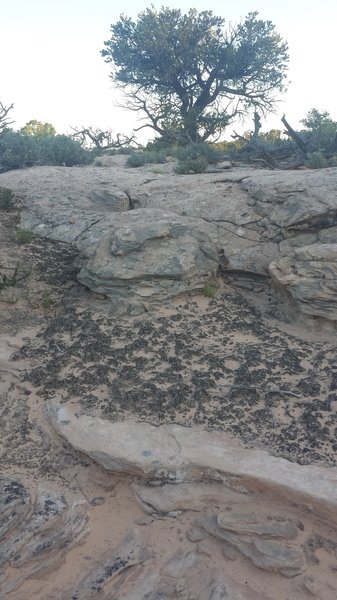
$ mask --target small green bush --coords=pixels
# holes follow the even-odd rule
[[[66,135],[58,135],[54,136],[47,136],[38,140],[39,160],[39,164],[46,165],[57,165],[70,167],[76,165],[89,164],[92,160],[92,156],[90,152],[82,147],[79,142]]]
[[[309,154],[308,153],[308,158],[306,162],[306,165],[311,168],[316,169],[323,168],[328,166],[328,164],[327,160],[321,151],[316,151]]]
[[[14,198],[14,193],[10,188],[2,187],[0,185],[0,209],[8,210],[13,209],[15,205]]]
[[[206,171],[208,166],[208,162],[205,157],[201,156],[197,156],[197,157],[178,162],[177,167],[176,165],[175,172],[178,174],[203,173]]]
[[[329,162],[329,166],[333,167],[337,167],[337,154],[334,154],[334,155],[330,157]]]
[[[0,172],[31,166],[38,163],[38,155],[37,140],[31,136],[25,136],[20,133],[11,131],[5,131],[0,134]]]
[[[54,299],[52,298],[51,291],[49,290],[45,290],[43,293],[41,304],[44,309],[47,310],[55,303]]]
[[[130,155],[127,160],[126,165],[133,168],[143,166],[147,164],[162,164],[166,162],[166,156],[164,152],[155,152],[146,151],[142,152],[135,152]]]
[[[128,158],[126,162],[126,166],[133,168],[137,168],[138,167],[143,166],[146,164],[146,160],[145,153],[132,153]]]
[[[17,227],[16,231],[16,235],[17,239],[20,244],[29,244],[34,238],[35,237],[33,233],[29,230],[23,228]]]
[[[91,163],[93,157],[91,152],[81,147],[79,143],[67,135],[45,136],[40,138],[30,135],[26,135],[19,132],[6,131],[0,134],[0,172],[28,167],[35,165],[58,165],[71,166]]]
[[[200,157],[204,157],[209,164],[214,164],[222,159],[223,153],[219,151],[216,147],[206,143],[199,143],[197,144],[189,144],[182,147],[178,147],[176,152],[176,156],[180,162],[183,162]]]
[[[206,283],[202,291],[203,291],[204,296],[210,298],[214,298],[216,294],[217,290],[218,287],[216,283],[209,282],[207,283]]]

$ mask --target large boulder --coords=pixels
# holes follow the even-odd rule
[[[313,316],[337,321],[337,243],[333,244],[317,244],[296,248],[291,256],[285,257],[277,262],[272,262],[270,266],[270,273],[278,284],[289,293],[302,313]]]
[[[84,263],[78,277],[81,282],[93,291],[103,294],[110,299],[115,312],[119,314],[127,313],[132,314],[142,313],[148,305],[162,303],[183,293],[200,291],[209,280],[216,275],[218,267],[218,257],[215,240],[212,235],[212,225],[199,220],[175,215],[156,210],[145,209],[130,212],[123,218],[119,217],[95,248],[93,253]]]

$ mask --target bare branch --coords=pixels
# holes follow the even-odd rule
[[[0,100],[0,132],[4,131],[6,129],[12,124],[14,123],[14,121],[10,121],[7,115],[14,107],[14,106],[13,102],[10,106],[6,107]]]

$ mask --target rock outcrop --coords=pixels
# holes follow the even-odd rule
[[[92,256],[85,262],[78,276],[79,281],[95,292],[103,294],[110,299],[115,314],[122,313],[136,314],[144,311],[144,306],[155,303],[159,304],[187,292],[200,292],[206,283],[217,274],[218,264],[218,256],[215,242],[211,235],[212,226],[199,220],[184,217],[179,219],[174,213],[168,214],[155,210],[144,209],[131,212],[127,221],[120,221],[112,225],[109,232],[97,245]]]
[[[337,321],[337,244],[314,244],[293,249],[293,254],[271,264],[269,268],[271,274],[277,283],[288,292],[302,313]]]
[[[95,291],[99,290],[109,298],[118,312],[133,313],[167,301],[182,293],[199,290],[203,282],[214,275],[216,261],[230,270],[267,274],[269,265],[287,258],[291,260],[298,281],[303,280],[299,287],[304,288],[306,275],[302,274],[302,254],[295,249],[315,245],[317,255],[325,252],[318,247],[337,242],[337,168],[309,171],[267,171],[230,168],[225,173],[179,176],[172,173],[171,165],[163,166],[164,174],[155,174],[148,168],[134,170],[123,167],[123,157],[111,157],[111,166],[74,168],[48,167],[0,174],[0,184],[12,188],[23,200],[21,226],[39,235],[77,245],[82,267],[79,280]],[[325,299],[317,313],[317,302],[309,295],[302,299],[285,283],[302,312],[335,320],[335,313],[332,309],[334,290],[327,285],[324,291]],[[131,228],[135,239],[133,246],[121,240]],[[330,271],[329,256],[325,254],[325,267]],[[216,259],[216,249],[225,260]],[[207,245],[206,258],[202,241]],[[178,223],[182,227],[177,235]],[[321,285],[314,281],[312,287]]]
[[[99,418],[86,416],[77,416],[65,407],[50,405],[48,409],[48,415],[57,433],[64,438],[77,450],[88,455],[105,469],[111,472],[137,475],[147,480],[156,480],[175,483],[198,482],[205,480],[226,482],[230,490],[246,494],[257,487],[263,494],[277,494],[279,498],[289,501],[289,489],[293,498],[304,507],[309,508],[322,516],[337,519],[336,489],[337,479],[337,469],[315,466],[299,465],[277,457],[273,457],[263,450],[244,450],[230,437],[223,433],[194,430],[176,425],[153,426],[147,423],[111,422]],[[320,486],[316,486],[316,480],[320,480]]]

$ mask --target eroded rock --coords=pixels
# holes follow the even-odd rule
[[[55,493],[42,489],[38,490],[35,505],[31,503],[29,494],[22,484],[16,481],[6,479],[0,480],[0,501],[1,519],[7,535],[0,540],[0,579],[2,583],[0,594],[0,598],[4,597],[29,577],[47,572],[63,559],[68,550],[88,533],[87,527],[88,517],[87,504],[81,501],[76,501],[69,505],[64,497]]]
[[[109,234],[98,244],[94,253],[83,266],[78,277],[81,282],[92,290],[104,295],[110,299],[115,312],[120,313],[128,312],[133,314],[143,312],[147,304],[160,304],[183,293],[201,291],[205,284],[216,275],[218,267],[218,257],[216,245],[211,236],[211,226],[193,219],[183,218],[178,219],[175,215],[167,215],[158,211],[144,209],[130,213],[110,228]]]
[[[299,465],[280,458],[269,455],[266,451],[248,449],[244,449],[227,434],[218,432],[207,432],[200,429],[191,429],[176,425],[163,425],[158,428],[147,423],[125,422],[109,422],[99,418],[74,415],[68,408],[50,404],[48,410],[49,417],[57,433],[67,440],[74,448],[88,455],[107,470],[112,472],[138,475],[147,480],[156,479],[166,482],[179,483],[195,481],[222,481],[231,491],[245,493],[258,488],[263,494],[276,494],[284,501],[294,501],[321,516],[337,521],[337,469],[309,465]],[[318,487],[315,481],[321,481]]]
[[[272,262],[269,268],[271,274],[278,284],[288,292],[302,313],[336,321],[337,317],[337,243],[333,244],[317,244],[296,248],[291,256],[285,257],[277,262]]]
[[[240,520],[240,516],[236,514],[237,526],[235,528],[235,518],[231,529],[226,529],[218,515],[208,515],[198,519],[198,524],[204,528],[207,532],[231,545],[242,553],[245,557],[250,559],[255,566],[262,569],[277,572],[286,577],[293,577],[299,574],[303,570],[304,564],[303,555],[300,549],[289,545],[289,538],[294,538],[292,531],[291,536],[287,535],[287,530],[282,535],[280,528],[278,537],[281,539],[277,541],[272,539],[275,535],[275,525],[272,529],[272,533],[266,533],[268,530],[263,523],[260,523],[260,532],[256,533],[256,527],[257,523],[255,523],[255,531],[247,521],[247,517]],[[265,531],[262,535],[261,531]]]

